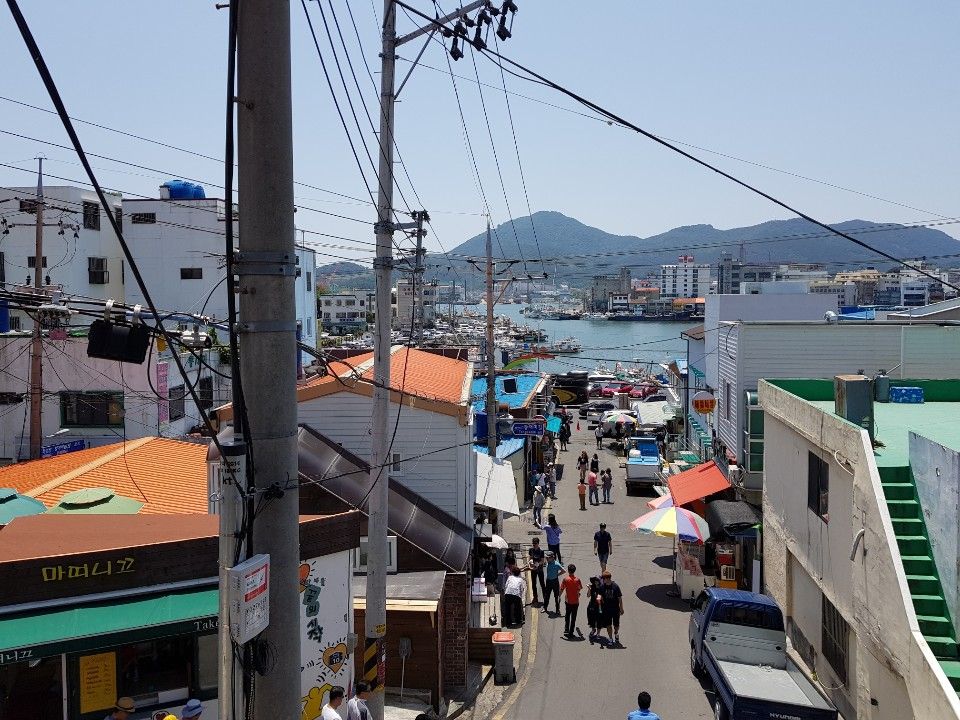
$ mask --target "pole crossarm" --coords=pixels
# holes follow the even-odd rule
[[[423,35],[433,31],[452,20],[458,19],[486,5],[488,0],[475,0],[475,1],[428,24],[412,32],[397,38],[395,45],[400,46]]]

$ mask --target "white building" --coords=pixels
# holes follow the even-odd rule
[[[818,321],[784,321],[720,322],[717,337],[717,380],[715,386],[718,403],[714,421],[718,441],[730,460],[744,470],[742,480],[744,489],[755,494],[761,489],[763,444],[755,439],[760,413],[756,393],[760,378],[825,378],[863,371],[871,377],[882,370],[894,372],[894,378],[919,377],[934,379],[960,377],[960,326],[944,326],[932,323],[842,321],[838,322]]]
[[[960,381],[943,382],[907,381],[925,389],[924,405],[874,402],[871,409],[880,446],[874,444],[867,430],[835,414],[833,379],[760,381],[759,394],[764,413],[763,570],[765,589],[783,609],[794,657],[811,671],[845,718],[960,718],[960,666],[957,643],[958,602],[957,559],[960,530],[956,510],[960,495],[960,456],[954,420],[960,415]],[[932,364],[911,349],[906,377],[925,377]],[[930,350],[930,343],[911,333],[908,339]]]
[[[930,290],[930,280],[926,278],[908,278],[902,278],[900,284],[901,300],[901,304],[907,307],[921,307],[929,304]]]
[[[389,427],[397,429],[391,452],[390,476],[466,525],[473,527],[477,482],[477,461],[472,446],[474,429],[469,397],[474,366],[470,363],[411,348],[394,346],[391,356],[391,387],[404,393],[391,392]],[[330,364],[333,374],[313,379],[298,388],[298,422],[324,435],[361,459],[370,459],[372,431],[372,352]],[[232,406],[218,409],[218,418],[221,423],[232,418]]]
[[[227,318],[227,299],[225,263],[225,202],[220,199],[167,197],[156,199],[124,199],[126,214],[124,234],[158,309],[203,314],[221,321]],[[297,319],[302,329],[302,342],[316,348],[317,332],[315,290],[316,252],[299,244],[296,249],[299,272],[295,285]],[[131,275],[127,280],[126,298],[129,304],[145,302]],[[235,239],[239,239],[239,223],[234,224]],[[304,352],[302,361],[309,362],[309,356]]]
[[[124,302],[125,263],[119,243],[94,191],[68,186],[44,186],[43,274],[45,285],[61,288],[66,292],[98,299],[114,298],[119,302]],[[20,285],[33,286],[36,257],[35,228],[36,186],[0,189],[0,211],[5,222],[0,249],[0,280],[9,289]],[[10,330],[31,330],[34,322],[23,311],[11,310],[10,315]],[[123,213],[120,194],[106,193],[113,212],[123,225]]]
[[[150,353],[142,366],[87,357],[87,338],[70,336],[61,340],[43,339],[42,445],[52,454],[149,436],[182,437],[201,424],[200,415],[168,351]],[[0,464],[29,459],[29,378],[31,337],[25,334],[0,336],[0,405]],[[207,367],[202,366],[188,353],[183,358],[190,385],[195,385],[203,408],[208,410],[229,400],[230,384]],[[223,372],[230,368],[221,366],[217,351],[198,351],[207,363]]]
[[[323,331],[338,335],[362,332],[367,329],[367,317],[375,312],[375,300],[373,291],[363,290],[345,290],[340,292],[323,295],[317,297],[318,318]]]
[[[421,317],[424,325],[430,325],[435,322],[438,311],[439,299],[442,293],[447,294],[448,288],[435,283],[422,283],[422,311],[414,311],[421,285],[414,283],[410,280],[398,280],[395,290],[395,323],[400,329],[409,330],[411,323],[411,318]]]
[[[661,265],[660,292],[660,298],[687,298],[704,297],[709,294],[711,286],[710,264],[695,263],[693,256],[686,255],[678,257],[678,264]]]

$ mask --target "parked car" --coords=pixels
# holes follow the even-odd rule
[[[648,384],[634,386],[629,392],[630,399],[642,399],[657,392],[658,388],[656,385]]]
[[[643,402],[664,402],[668,400],[667,396],[662,393],[656,393],[643,398]]]
[[[617,394],[628,393],[635,387],[630,383],[620,382],[611,383],[603,387],[601,391],[601,397],[612,397]]]
[[[827,698],[807,679],[786,653],[786,641],[782,611],[769,596],[738,590],[708,588],[701,593],[694,603],[688,627],[691,672],[697,677],[708,675],[714,686],[714,717],[718,720],[756,719],[837,720],[839,714]]]
[[[615,409],[615,405],[613,402],[605,400],[595,400],[582,405],[579,409],[578,413],[580,418],[589,418],[592,412],[597,417],[604,412]]]

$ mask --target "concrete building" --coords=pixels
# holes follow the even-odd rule
[[[121,303],[125,300],[125,261],[118,241],[94,191],[70,186],[49,186],[43,188],[45,200],[42,267],[46,285],[61,289],[65,292],[104,300],[112,298]],[[2,246],[0,253],[0,280],[9,289],[21,285],[32,286],[36,260],[35,227],[36,187],[0,188],[0,207],[3,211]],[[26,313],[13,309],[10,313],[10,330],[31,330],[34,322]],[[123,221],[122,199],[118,193],[107,193],[108,200],[118,220]]]
[[[661,266],[660,284],[660,298],[689,298],[704,297],[710,293],[711,285],[711,265],[703,263],[695,263],[692,255],[679,256],[677,264],[667,264]]]
[[[162,185],[160,199],[125,199],[126,221],[124,235],[146,281],[157,308],[202,314],[220,320],[227,318],[227,295],[225,277],[225,234],[226,206],[223,200],[211,198],[170,198],[168,190]],[[299,271],[295,286],[297,318],[302,328],[301,340],[315,349],[317,337],[317,322],[315,292],[316,252],[306,246],[298,245],[295,249]],[[127,280],[126,298],[130,304],[145,302],[131,275]],[[234,225],[235,238],[239,239],[239,224]],[[303,363],[310,363],[310,355],[303,353]],[[239,207],[235,205],[234,216],[238,217]]]
[[[411,319],[422,318],[423,326],[432,326],[435,322],[438,314],[442,309],[440,305],[440,298],[449,296],[450,287],[433,282],[424,282],[422,289],[422,298],[423,308],[419,311],[414,310],[420,289],[410,280],[403,279],[398,281],[395,288],[394,321],[395,326],[405,331],[409,331],[411,324]]]
[[[357,333],[366,331],[368,317],[375,312],[374,292],[365,290],[346,290],[317,297],[317,316],[323,331],[338,335]]]
[[[595,275],[592,279],[589,295],[589,310],[599,312],[607,311],[609,293],[629,293],[632,284],[630,268],[623,267],[617,275]]]
[[[928,305],[930,301],[930,280],[926,278],[903,278],[900,283],[900,287],[901,299],[900,304],[907,307],[922,307]]]
[[[717,281],[717,294],[739,294],[741,290],[741,283],[747,282],[756,283],[776,280],[779,272],[779,266],[771,264],[764,265],[750,264],[734,259],[730,253],[722,253],[718,266]]]
[[[832,296],[837,299],[837,309],[842,307],[856,305],[857,293],[857,285],[851,281],[844,282],[835,280],[816,280],[809,283],[809,292],[812,294],[823,294]]]
[[[855,321],[830,322],[821,321],[792,321],[720,322],[718,333],[718,362],[716,430],[719,447],[740,470],[743,489],[757,498],[762,482],[762,443],[747,442],[760,419],[757,392],[759,379],[798,377],[831,378],[835,375],[863,371],[870,376],[895,368],[894,378],[923,377],[934,379],[960,377],[960,326],[919,323]]]
[[[833,379],[760,381],[758,393],[764,416],[763,571],[765,589],[783,609],[795,659],[806,665],[845,718],[960,718],[960,664],[957,645],[958,591],[956,562],[960,532],[956,509],[960,496],[960,440],[955,419],[960,413],[960,381],[897,380],[891,382],[923,388],[925,403],[917,404],[866,401],[865,408],[874,420],[876,443],[866,429],[837,415]],[[904,377],[923,377],[922,355]]]
[[[194,431],[201,423],[200,414],[177,370],[169,351],[153,352],[141,366],[87,357],[87,337],[71,335],[62,340],[43,339],[43,359],[42,444],[46,456],[114,443],[119,439],[133,440],[147,436],[182,437]],[[26,334],[0,336],[0,366],[5,370],[0,376],[0,463],[15,462],[29,458],[29,375],[31,338]],[[191,354],[182,355],[190,384],[196,386],[203,409],[207,410],[228,400],[230,396],[230,382],[213,371],[228,372],[217,350],[196,351],[210,367],[198,363]]]

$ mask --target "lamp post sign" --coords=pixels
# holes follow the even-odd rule
[[[519,436],[542,437],[546,431],[546,419],[542,417],[537,417],[527,420],[514,420],[512,423],[512,432],[514,436]]]

